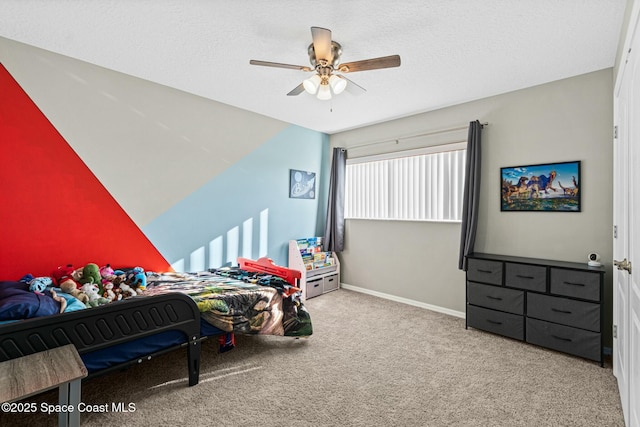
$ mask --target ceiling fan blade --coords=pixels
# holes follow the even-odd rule
[[[367,91],[366,90],[365,88],[357,84],[350,79],[346,77],[341,75],[340,77],[345,79],[348,83],[345,90],[353,95],[360,95]]]
[[[338,67],[339,71],[344,73],[380,69],[400,66],[401,62],[399,55],[392,55],[390,56],[382,57],[346,63],[340,64]]]
[[[311,27],[311,30],[316,60],[324,59],[331,63],[332,59],[332,48],[331,31],[327,29],[319,27]]]
[[[294,96],[298,95],[304,91],[305,90],[303,85],[302,83],[288,93],[287,92],[287,96]]]
[[[255,65],[273,67],[279,68],[294,69],[304,71],[312,71],[311,67],[305,66],[295,65],[279,63],[266,61],[256,60],[250,60],[250,65]]]

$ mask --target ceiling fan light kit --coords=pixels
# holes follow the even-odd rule
[[[337,95],[343,92],[347,85],[347,81],[339,75],[331,75],[328,79],[326,76],[320,77],[317,73],[311,77],[303,81],[303,86],[306,92],[312,95],[317,95],[317,98],[321,100],[327,100],[331,99],[332,95]]]
[[[329,83],[333,91],[333,93],[337,95],[341,93],[345,90],[347,85],[347,81],[343,78],[341,76],[333,74],[329,79]]]
[[[329,85],[327,84],[321,84],[319,89],[318,90],[317,98],[321,100],[328,100],[332,97]]]
[[[321,79],[319,75],[315,74],[313,76],[303,81],[303,85],[306,92],[310,94],[315,95],[318,91],[319,86],[320,88],[321,83]]]
[[[400,55],[395,55],[352,62],[338,65],[339,59],[342,53],[342,46],[331,39],[331,31],[327,29],[318,27],[311,27],[313,41],[308,50],[309,59],[313,68],[303,66],[256,60],[250,60],[251,65],[265,66],[300,70],[306,72],[315,71],[314,75],[301,83],[286,95],[295,96],[305,91],[321,100],[328,100],[332,98],[332,94],[337,95],[341,93],[346,89],[353,93],[364,92],[365,89],[343,76],[335,73],[345,73],[395,67],[400,66]]]

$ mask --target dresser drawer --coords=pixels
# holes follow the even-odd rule
[[[326,292],[338,289],[339,285],[338,274],[331,274],[333,275],[326,276],[324,277],[323,282],[323,292]]]
[[[505,263],[505,286],[513,287],[528,290],[542,292],[546,292],[546,267],[514,263]]]
[[[467,304],[467,325],[477,329],[483,330],[520,340],[524,340],[524,320],[523,316],[491,310]]]
[[[318,277],[320,278],[315,278],[306,282],[306,299],[311,298],[323,294],[323,277]]]
[[[524,292],[497,286],[485,285],[473,282],[467,282],[467,299],[469,303],[474,305],[498,310],[521,315],[524,314]]]
[[[600,305],[596,303],[592,303],[564,298],[528,293],[527,296],[527,316],[529,317],[584,329],[596,332],[600,332]]]
[[[581,271],[577,271],[565,269],[550,268],[550,293],[558,295],[563,295],[595,301],[600,301],[600,274]]]
[[[547,322],[530,318],[526,319],[526,341],[530,343],[550,348],[567,353],[597,361],[601,361],[600,334],[593,332]]]
[[[491,284],[502,285],[502,262],[474,259],[469,258],[468,263],[467,278],[472,281]]]

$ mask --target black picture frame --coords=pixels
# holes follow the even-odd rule
[[[289,197],[297,199],[315,199],[316,193],[316,173],[300,170],[290,169],[289,192]]]
[[[562,162],[506,167],[502,167],[500,172],[501,186],[501,211],[505,212],[524,211],[556,212],[581,212],[582,208],[581,199],[582,190],[581,181],[581,161]]]

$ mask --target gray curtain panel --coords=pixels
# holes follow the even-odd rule
[[[324,240],[324,251],[330,251],[341,252],[344,248],[344,199],[345,183],[346,161],[346,149],[337,146],[333,151],[327,212]]]
[[[459,259],[459,269],[467,271],[467,260],[466,256],[473,252],[476,234],[478,214],[478,206],[480,193],[481,169],[481,132],[482,126],[478,120],[469,123],[468,140],[466,158],[465,181],[463,199],[463,205]]]

